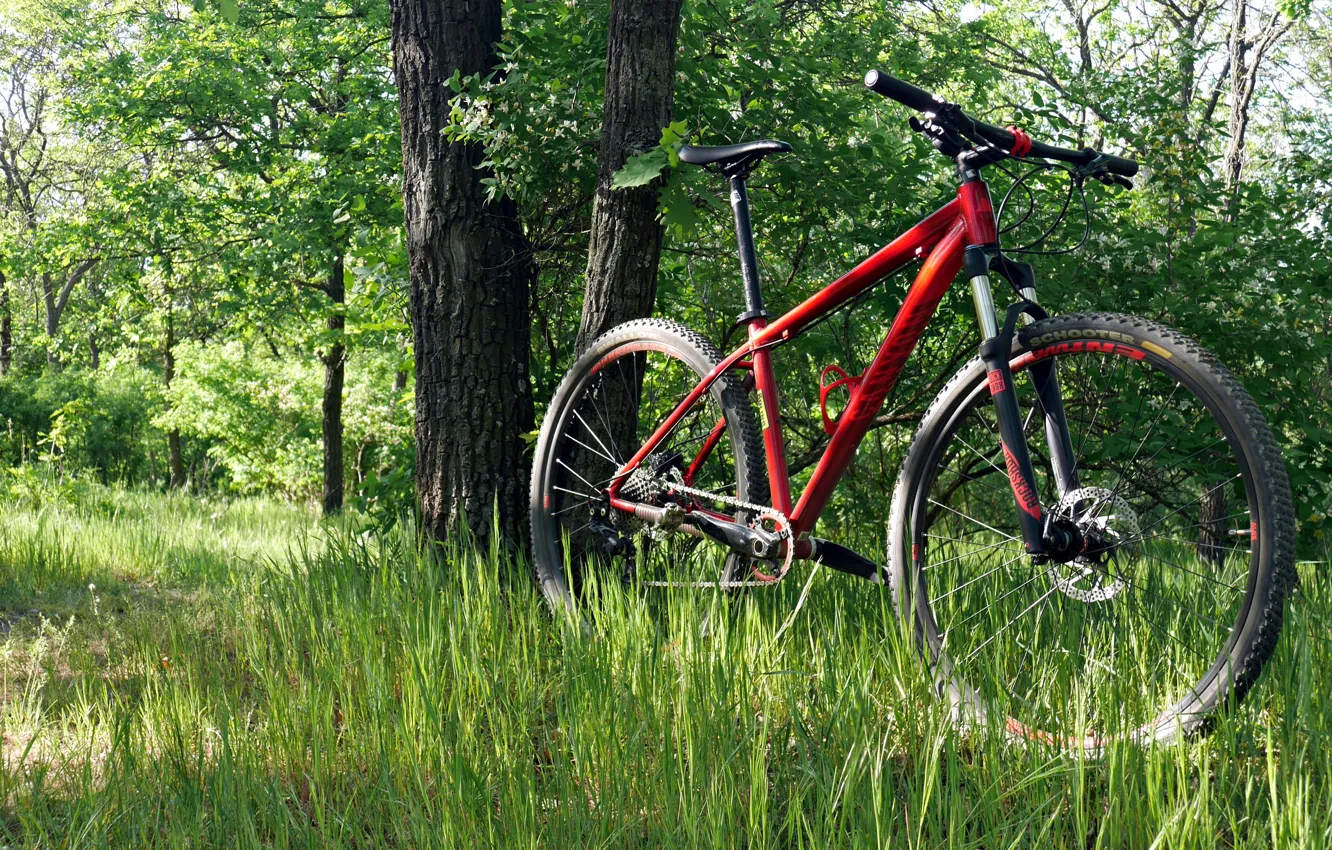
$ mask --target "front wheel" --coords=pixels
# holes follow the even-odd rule
[[[1014,737],[1097,753],[1112,740],[1169,741],[1202,729],[1220,706],[1242,700],[1274,649],[1294,571],[1294,522],[1289,480],[1271,432],[1251,398],[1226,367],[1187,338],[1150,321],[1113,314],[1086,314],[1042,320],[1019,331],[1010,361],[1044,514],[1081,535],[1080,555],[1038,564],[1025,553],[983,365],[975,360],[954,377],[930,408],[903,465],[892,512],[889,559],[895,599],[943,694],[963,719],[999,725]],[[1061,387],[1074,475],[1055,476],[1045,413],[1031,376],[1052,365]]]

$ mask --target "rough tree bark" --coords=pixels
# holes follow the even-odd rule
[[[576,347],[579,355],[600,335],[625,321],[650,315],[654,304],[663,229],[657,218],[659,183],[614,191],[611,186],[613,177],[630,157],[658,145],[662,130],[671,119],[681,0],[611,0],[603,119],[598,158],[598,183],[593,207],[585,297]]]
[[[1204,485],[1200,497],[1200,519],[1198,531],[1197,555],[1200,562],[1219,566],[1225,561],[1226,529],[1224,519],[1226,511],[1225,487],[1215,485],[1208,487]]]
[[[345,346],[341,341],[345,323],[343,308],[345,296],[344,258],[340,249],[336,249],[325,290],[333,305],[327,320],[327,327],[331,337],[338,341],[331,343],[323,357],[325,372],[322,405],[323,469],[322,509],[325,516],[337,513],[343,507],[344,493],[343,424],[342,409],[346,353]]]
[[[457,71],[464,76],[490,73],[498,61],[495,46],[501,34],[501,0],[391,0],[394,72],[399,94],[402,137],[404,210],[409,252],[411,318],[414,330],[417,466],[417,494],[425,532],[440,541],[465,523],[481,544],[490,542],[492,526],[513,543],[525,538],[527,479],[522,436],[534,426],[529,376],[529,292],[536,270],[512,199],[486,200],[483,146],[448,142],[440,135],[449,115],[452,93],[446,81]]]

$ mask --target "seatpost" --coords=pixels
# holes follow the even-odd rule
[[[749,322],[756,318],[766,318],[761,290],[748,202],[746,184],[748,168],[730,173],[730,200],[733,211],[739,257],[744,287],[745,312],[737,318],[739,323]]]

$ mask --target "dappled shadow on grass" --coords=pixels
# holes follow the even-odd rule
[[[0,514],[0,615],[6,623],[22,617],[44,617],[51,621],[89,615],[95,597],[101,597],[104,609],[119,614],[152,603],[152,596],[166,592],[165,604],[174,605],[178,593],[230,583],[233,572],[252,570],[257,563],[283,558],[291,547],[306,545],[315,526],[308,514],[276,504],[253,500],[204,502],[177,495],[169,496],[133,491],[100,490],[99,497],[72,502],[48,502],[25,509],[22,505],[6,504]]]
[[[34,503],[8,502],[0,510],[0,718],[5,762],[51,765],[84,746],[71,731],[83,721],[72,721],[56,735],[38,734],[46,719],[73,714],[80,719],[102,708],[133,705],[158,676],[174,665],[181,636],[200,638],[221,635],[219,612],[238,577],[256,577],[286,561],[286,552],[306,546],[315,524],[306,513],[262,500],[204,501],[181,496],[87,487],[84,499],[53,498]]]
[[[69,660],[74,677],[61,700],[13,700],[5,729],[31,729],[39,757],[0,768],[6,840],[25,845],[105,842],[108,846],[557,846],[658,847],[1105,846],[1282,844],[1318,835],[1329,800],[1329,765],[1323,741],[1332,719],[1319,671],[1332,659],[1325,644],[1285,639],[1254,700],[1205,741],[1163,751],[1119,746],[1099,762],[1009,745],[986,730],[959,731],[932,695],[918,660],[896,630],[886,596],[826,570],[812,578],[807,602],[782,635],[805,579],[763,594],[633,593],[606,586],[587,610],[587,631],[554,621],[519,570],[453,547],[423,559],[406,531],[383,539],[335,534],[285,569],[232,570],[226,589],[120,619],[104,677],[89,660]],[[1307,582],[1291,619],[1291,636],[1308,628],[1308,612],[1326,613],[1328,598]]]

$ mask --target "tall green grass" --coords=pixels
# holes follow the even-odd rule
[[[553,619],[517,564],[456,546],[422,557],[406,529],[382,537],[316,524],[298,511],[262,502],[202,503],[185,498],[108,491],[70,504],[0,504],[0,609],[9,630],[0,646],[3,682],[0,844],[29,847],[1047,847],[1322,847],[1332,843],[1329,675],[1332,605],[1316,565],[1307,565],[1277,654],[1254,695],[1209,737],[1168,749],[1115,746],[1099,761],[1008,744],[995,734],[955,727],[892,618],[890,600],[835,572],[798,570],[784,585],[743,597],[601,586],[580,630]]]

